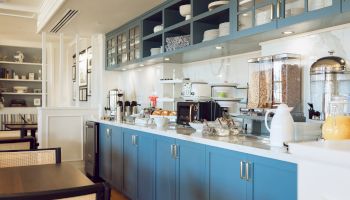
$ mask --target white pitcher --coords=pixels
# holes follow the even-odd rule
[[[270,142],[271,146],[283,147],[284,142],[289,142],[293,140],[294,130],[294,124],[293,126],[294,121],[290,113],[290,111],[294,108],[290,108],[285,104],[281,104],[276,108],[278,109],[272,109],[267,111],[265,115],[265,125],[267,129],[270,133]],[[275,113],[272,119],[271,124],[271,128],[268,127],[267,119],[269,114],[273,112],[274,113]]]

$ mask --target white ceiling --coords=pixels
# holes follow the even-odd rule
[[[165,0],[67,0],[45,27],[44,27],[43,31],[49,32],[54,26],[64,15],[68,9],[75,9],[79,11],[77,15],[72,19],[70,23],[65,26],[61,31],[66,35],[72,36],[78,34],[81,36],[89,36],[95,33],[105,33],[110,31],[122,25],[132,19],[140,15],[154,7],[159,4]]]
[[[165,0],[66,0],[63,4],[51,18],[41,31],[49,32],[52,28],[63,16],[68,9],[75,9],[79,11],[77,15],[61,30],[67,37],[77,34],[83,37],[88,37],[95,33],[106,33],[118,27],[149,10]],[[24,40],[34,42],[41,42],[41,35],[37,33],[37,18],[40,8],[44,1],[45,0],[0,0],[0,37],[3,39],[5,38],[9,40]],[[1,13],[11,14],[13,15],[5,15]],[[22,16],[12,16],[14,15],[24,15]]]
[[[36,17],[41,5],[43,0],[0,0],[0,35],[1,39],[14,40],[39,41],[40,41],[40,35],[36,33]]]

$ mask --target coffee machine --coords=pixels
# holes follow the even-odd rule
[[[121,106],[122,107],[123,107],[124,103],[124,92],[122,90],[118,89],[112,89],[111,91],[110,89],[107,96],[108,108],[110,111],[110,117],[113,118],[116,116],[117,112],[117,108]],[[121,109],[121,110],[122,111],[124,109]]]

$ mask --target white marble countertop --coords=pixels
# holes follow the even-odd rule
[[[284,161],[295,163],[297,163],[297,159],[292,155],[287,152],[286,148],[274,148],[264,141],[259,140],[251,138],[247,138],[243,136],[232,136],[226,137],[210,136],[206,136],[196,132],[188,135],[178,133],[176,130],[166,129],[158,129],[154,127],[149,127],[116,122],[96,119],[90,119],[91,121],[95,121],[101,123],[135,130],[154,134],[173,138],[202,144],[221,148],[236,151],[250,154]]]
[[[350,153],[350,140],[344,140],[340,141],[316,141],[312,142],[294,143],[289,144],[289,152],[299,158],[306,160],[314,161],[340,166],[345,166],[350,167]]]

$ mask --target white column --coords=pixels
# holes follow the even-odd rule
[[[60,33],[59,38],[59,67],[58,72],[59,76],[58,79],[59,95],[56,96],[61,98],[59,102],[60,102],[60,104],[64,103],[64,90],[63,92],[64,86],[64,77],[65,61],[65,57],[64,40],[64,34],[62,33]],[[60,106],[62,106],[61,104]]]
[[[44,107],[44,109],[47,105],[47,71],[46,72],[47,64],[47,56],[46,39],[46,32],[42,32],[42,70],[41,68],[42,72],[41,71],[42,75],[41,76],[42,80],[42,107]]]
[[[79,46],[80,38],[78,34],[76,34],[75,39],[75,52],[76,58],[75,56],[76,62],[76,87],[73,89],[77,92],[75,92],[76,96],[75,106],[80,106],[79,97],[79,82],[80,78],[79,69]]]

